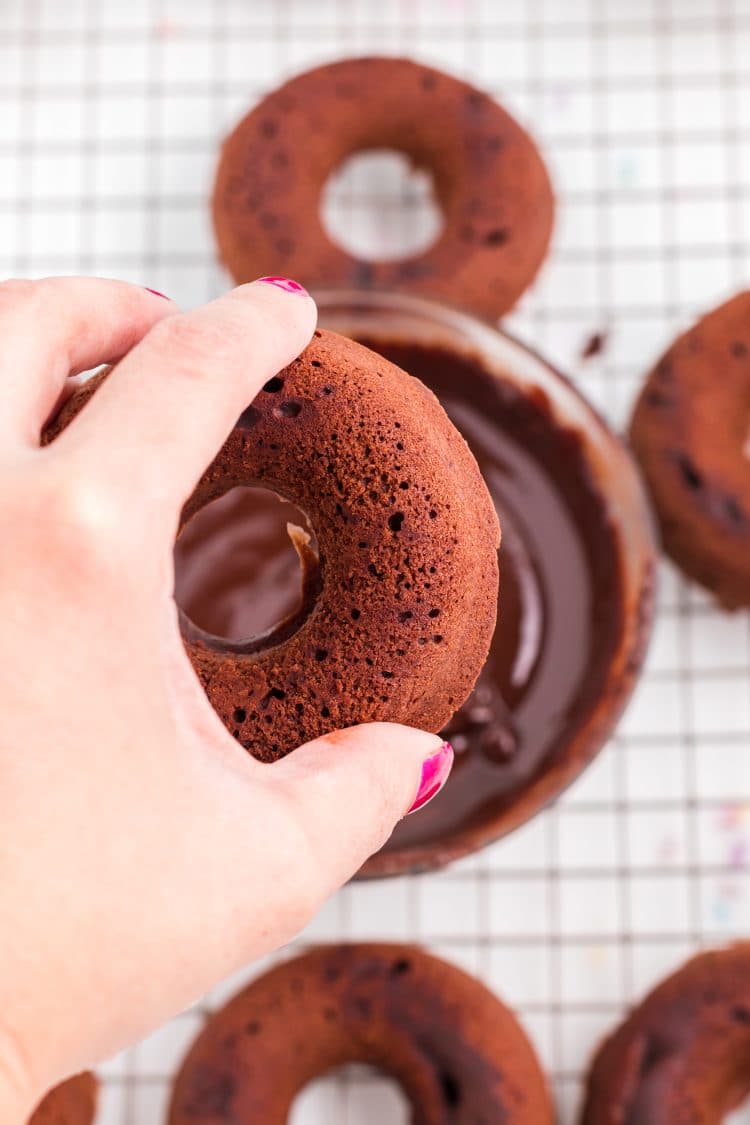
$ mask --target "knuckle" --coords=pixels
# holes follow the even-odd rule
[[[114,569],[118,553],[113,547],[113,537],[119,526],[119,522],[112,499],[100,483],[82,475],[58,472],[39,481],[35,490],[35,525],[44,540],[45,554],[59,565],[66,566],[74,560],[75,566],[69,569],[71,574],[90,576],[94,573],[100,576]]]
[[[38,298],[41,282],[22,278],[10,278],[0,282],[0,312],[9,311],[15,311],[23,304],[33,303]]]
[[[44,337],[54,339],[64,355],[72,340],[80,333],[90,332],[90,308],[77,300],[75,282],[71,279],[50,277],[35,279],[12,278],[0,282],[0,316],[7,317],[21,331],[36,333],[39,322],[44,324]]]
[[[210,378],[216,374],[225,377],[229,367],[229,374],[246,358],[248,345],[253,337],[253,317],[240,317],[232,308],[220,311],[214,307],[210,311],[202,310],[198,313],[178,314],[165,319],[151,330],[149,339],[165,356],[172,370],[184,376],[199,379]]]

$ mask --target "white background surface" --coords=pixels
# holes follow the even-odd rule
[[[166,292],[187,306],[201,303],[227,284],[214,258],[207,202],[219,137],[263,92],[293,72],[347,53],[405,53],[463,75],[498,95],[537,135],[555,178],[560,208],[553,252],[533,292],[510,320],[513,329],[566,370],[617,426],[624,422],[638,381],[679,327],[744,284],[750,260],[750,0],[308,0],[0,0],[0,275],[83,271],[125,277]],[[366,938],[415,939],[478,974],[516,1008],[552,1077],[562,1125],[575,1122],[580,1076],[594,1045],[633,999],[696,948],[750,932],[750,622],[746,613],[726,615],[664,567],[655,637],[642,684],[612,744],[559,803],[509,839],[441,874],[345,888],[324,910],[304,939]],[[202,1007],[187,1014],[104,1068],[100,1125],[155,1125],[163,1121],[169,1076],[204,1017]],[[405,184],[389,161],[340,181],[329,202],[338,224],[378,247],[420,222],[420,184]],[[396,1124],[405,1119],[387,1086],[359,1074],[312,1088],[294,1117],[295,1125]],[[594,331],[607,334],[603,353],[584,362],[580,352]],[[238,979],[214,991],[206,1011],[237,989]],[[372,196],[389,195],[373,214]]]

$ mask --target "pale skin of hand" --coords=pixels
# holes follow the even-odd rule
[[[0,1121],[23,1123],[45,1090],[67,1075],[110,1055],[194,1001],[219,979],[289,940],[383,842],[416,798],[424,765],[441,747],[436,736],[387,723],[355,727],[312,742],[273,766],[258,764],[237,745],[210,708],[182,647],[174,602],[172,553],[180,509],[240,414],[263,384],[303,349],[315,328],[316,308],[307,294],[253,282],[189,314],[145,289],[110,280],[71,278],[0,284],[0,997]],[[73,373],[123,358],[106,383],[58,440],[40,449],[40,433]]]

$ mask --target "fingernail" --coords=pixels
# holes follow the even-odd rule
[[[299,283],[291,279],[279,276],[268,276],[257,279],[257,283],[263,283],[275,286],[288,292],[308,296],[307,290]]]
[[[148,287],[144,287],[147,291],[161,298],[169,300],[169,298],[164,294],[152,288]]]
[[[454,757],[453,749],[449,743],[445,742],[435,754],[426,759],[423,763],[419,787],[414,801],[408,811],[407,816],[428,804],[442,789],[450,773]]]

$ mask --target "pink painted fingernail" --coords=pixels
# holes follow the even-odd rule
[[[417,794],[413,803],[408,811],[407,815],[416,811],[428,804],[442,789],[450,773],[455,755],[449,742],[444,742],[438,751],[423,762],[420,782]]]
[[[144,287],[147,291],[161,298],[169,300],[167,296],[159,291],[149,287]]]
[[[279,276],[267,276],[257,279],[257,283],[263,283],[275,286],[288,292],[308,296],[307,290],[299,283],[291,279]]]

